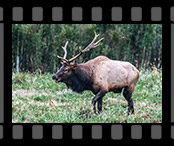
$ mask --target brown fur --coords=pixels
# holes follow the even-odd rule
[[[131,92],[133,92],[136,84],[138,80],[139,76],[139,72],[133,65],[128,62],[118,61],[112,60],[104,56],[99,56],[83,64],[80,64],[80,66],[87,67],[89,68],[88,73],[90,73],[91,77],[93,80],[93,88],[96,90],[93,92],[100,90],[98,89],[102,89],[107,92],[114,89],[121,88],[127,86],[129,87]]]

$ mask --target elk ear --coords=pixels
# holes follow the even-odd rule
[[[73,70],[75,70],[77,66],[77,64],[73,63],[70,64],[70,65]]]

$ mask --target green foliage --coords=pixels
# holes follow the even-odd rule
[[[140,72],[140,77],[133,94],[133,98],[135,111],[135,114],[127,117],[127,102],[122,94],[117,94],[110,92],[105,95],[103,99],[103,110],[100,115],[96,115],[93,113],[93,109],[91,101],[94,96],[91,91],[86,91],[81,94],[76,93],[71,90],[67,89],[65,84],[61,83],[56,84],[51,78],[52,74],[46,74],[42,75],[38,74],[22,73],[17,73],[13,72],[12,79],[12,122],[15,123],[161,123],[162,121],[162,72],[154,67],[152,71],[142,70]]]
[[[12,24],[12,68],[15,69],[16,67],[16,59],[18,55],[20,58],[20,71],[26,71],[43,73],[48,72],[52,73],[57,71],[60,66],[60,60],[55,56],[63,56],[64,53],[61,47],[65,44],[66,41],[70,41],[67,48],[68,53],[67,58],[71,58],[79,52],[79,47],[82,49],[86,47],[92,40],[94,36],[94,32],[100,34],[100,37],[104,37],[104,40],[100,44],[100,46],[83,55],[75,61],[78,63],[85,62],[100,55],[108,56],[109,58],[114,59],[128,61],[135,65],[138,68],[142,68],[146,69],[155,66],[158,68],[162,68],[162,24]]]

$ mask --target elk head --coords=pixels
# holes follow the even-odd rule
[[[79,54],[78,54],[72,58],[68,60],[66,59],[67,55],[67,48],[66,50],[68,43],[68,41],[66,42],[64,47],[62,47],[64,51],[64,55],[63,57],[57,56],[57,57],[63,61],[61,61],[62,65],[61,68],[58,70],[56,74],[52,76],[52,79],[55,80],[56,83],[61,82],[65,82],[70,78],[71,78],[73,73],[77,66],[77,64],[73,63],[72,62],[83,54],[89,51],[90,51],[91,48],[97,48],[95,47],[99,46],[99,42],[105,38],[102,38],[96,42],[95,42],[97,38],[99,35],[98,33],[98,36],[95,32],[95,36],[91,43],[83,50],[78,49],[80,50]]]

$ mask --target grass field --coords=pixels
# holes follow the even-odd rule
[[[135,110],[135,114],[127,117],[127,102],[122,94],[116,94],[111,92],[106,94],[103,100],[103,109],[101,115],[95,115],[93,112],[92,105],[91,101],[94,96],[91,91],[86,91],[81,94],[76,93],[66,88],[66,84],[60,83],[56,84],[51,78],[53,74],[44,74],[44,75],[25,73],[17,73],[13,72],[12,77],[12,122],[15,123],[161,123],[162,121],[162,72],[154,70],[155,71],[140,71],[140,78],[135,88],[133,95],[134,106]]]

